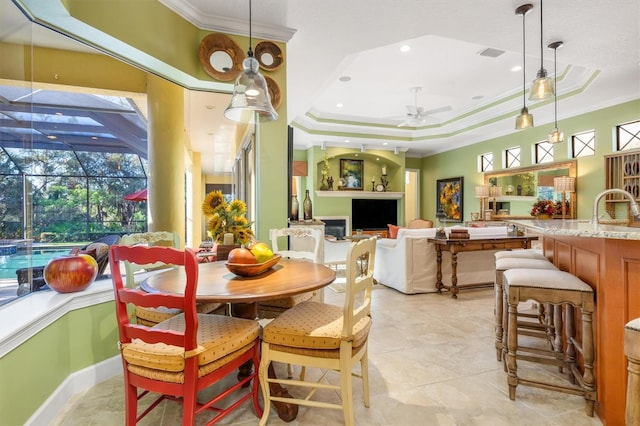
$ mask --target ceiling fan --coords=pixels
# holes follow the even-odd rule
[[[414,105],[406,105],[407,112],[405,120],[398,125],[398,127],[416,127],[427,124],[427,116],[451,110],[452,106],[447,106],[425,111],[423,107],[418,106],[418,94],[422,88],[417,86],[410,89],[414,95]]]

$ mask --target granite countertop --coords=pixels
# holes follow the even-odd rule
[[[640,228],[603,224],[594,224],[587,220],[569,220],[556,219],[552,220],[509,220],[508,222],[516,225],[519,227],[526,228],[540,233],[544,235],[557,235],[587,237],[618,239],[627,239],[640,240]]]

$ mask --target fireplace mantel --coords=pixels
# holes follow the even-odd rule
[[[364,199],[400,199],[404,196],[404,192],[385,192],[363,191],[326,191],[316,190],[315,193],[317,197],[351,198]]]

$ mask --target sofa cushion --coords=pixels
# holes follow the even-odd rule
[[[401,227],[392,224],[388,224],[389,234],[389,238],[394,239],[398,238],[397,237],[398,232]]]
[[[432,228],[434,223],[430,220],[420,219],[414,219],[410,221],[409,222],[407,226],[407,227],[411,229],[417,229]]]
[[[397,240],[406,237],[421,237],[434,238],[437,230],[434,228],[414,229],[402,228],[398,230]]]

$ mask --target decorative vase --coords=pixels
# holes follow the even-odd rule
[[[294,194],[293,196],[292,194],[291,210],[291,214],[290,219],[295,222],[299,220],[299,203],[297,197],[298,196]]]
[[[309,190],[307,189],[305,194],[305,198],[303,202],[304,219],[305,221],[310,220],[308,221],[312,220],[312,203],[309,194]]]
[[[547,214],[540,214],[536,216],[537,221],[538,220],[547,220],[551,219],[551,216]]]

